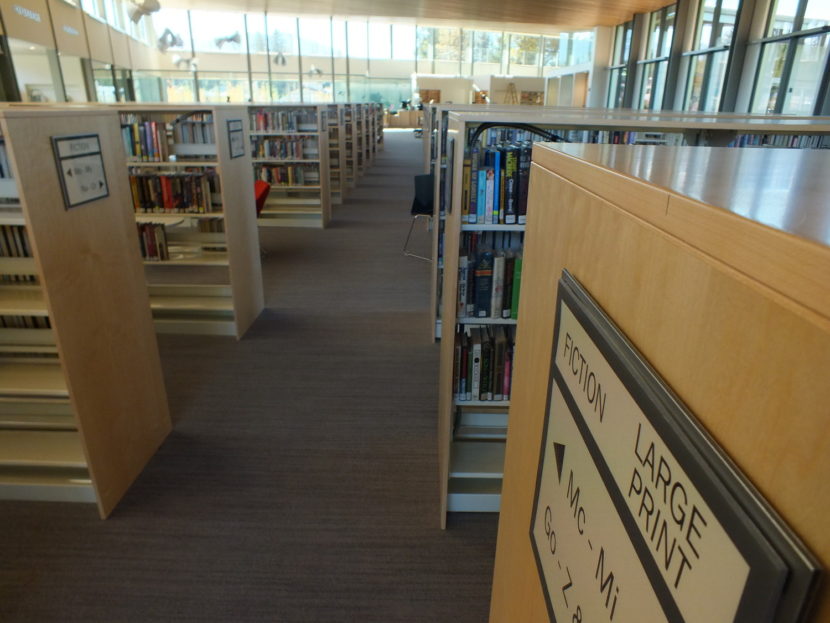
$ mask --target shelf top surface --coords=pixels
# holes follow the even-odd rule
[[[667,190],[783,232],[818,243],[826,247],[830,246],[830,210],[827,205],[830,194],[830,150],[771,148],[676,147],[645,145],[560,144],[544,144],[537,147],[572,156],[595,165]]]
[[[808,117],[711,114],[694,114],[674,112],[645,113],[641,111],[582,108],[528,107],[515,106],[512,111],[503,106],[495,110],[484,107],[480,110],[449,110],[450,118],[469,123],[502,122],[529,123],[564,127],[630,130],[655,130],[734,131],[752,133],[797,133],[830,134],[830,117]]]

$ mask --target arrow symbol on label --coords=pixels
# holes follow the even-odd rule
[[[559,443],[553,442],[555,457],[559,481],[561,484],[561,479],[564,461],[565,445]]]
[[[68,170],[67,170],[66,174],[68,175],[66,176],[72,177],[72,170],[70,169]]]
[[[102,188],[103,188],[104,184],[103,182],[99,180],[99,189]]]

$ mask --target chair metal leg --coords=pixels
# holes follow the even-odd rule
[[[433,262],[431,258],[416,254],[408,251],[408,246],[414,226],[418,218],[427,218],[430,223],[432,219],[431,215],[421,214],[415,214],[412,219],[407,237],[403,247],[403,255],[416,258],[429,262]]]

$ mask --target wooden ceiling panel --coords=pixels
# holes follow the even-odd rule
[[[267,10],[271,13],[412,18],[422,21],[449,20],[461,25],[482,22],[497,24],[504,29],[520,24],[535,25],[537,29],[576,29],[615,25],[629,20],[634,14],[652,11],[671,3],[670,0],[405,0],[161,0],[164,6],[186,8],[249,11]]]

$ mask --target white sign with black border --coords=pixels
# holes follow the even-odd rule
[[[551,620],[579,623],[585,621],[696,623],[790,622],[803,620],[819,577],[818,563],[743,477],[662,380],[574,278],[565,272],[559,283],[547,413],[542,440],[530,536]]]
[[[96,134],[51,137],[59,174],[60,183],[66,209],[72,208],[107,197],[109,193],[99,136]]]
[[[245,152],[245,147],[243,125],[242,120],[228,120],[227,123],[229,142],[230,159],[231,159],[243,156]]]

